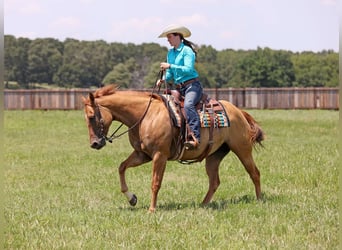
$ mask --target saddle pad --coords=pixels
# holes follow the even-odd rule
[[[229,127],[229,122],[226,115],[224,111],[216,111],[214,114],[214,128]],[[211,121],[209,112],[204,112],[199,110],[199,114],[201,123],[201,127],[206,128],[207,128],[211,127]]]
[[[182,119],[180,110],[174,101],[174,97],[171,95],[162,95],[166,101],[169,108],[170,115],[171,115],[174,126],[179,127],[181,127]],[[229,127],[230,123],[225,111],[224,110],[214,111],[214,128]],[[197,111],[199,115],[200,119],[201,127],[205,128],[209,128],[211,125],[211,121],[209,112],[207,109],[204,113],[202,109],[198,109]]]

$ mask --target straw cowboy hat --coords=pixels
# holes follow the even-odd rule
[[[186,37],[190,37],[191,35],[191,33],[189,29],[183,26],[177,25],[170,25],[172,26],[168,26],[158,37],[160,37],[158,38],[165,37],[169,34],[173,33],[177,33],[182,34],[184,38]]]

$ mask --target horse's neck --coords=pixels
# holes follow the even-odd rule
[[[108,109],[112,114],[115,120],[119,121],[123,123],[128,126],[131,126],[139,120],[144,113],[148,105],[149,101],[149,97],[142,93],[131,91],[119,91],[114,94],[109,96],[105,96],[101,98],[100,104]]]

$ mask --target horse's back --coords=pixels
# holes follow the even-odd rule
[[[231,125],[232,126],[237,124],[241,126],[241,122],[245,124],[245,125],[249,125],[248,124],[243,113],[241,109],[240,109],[230,102],[225,100],[219,100],[219,101],[223,106],[229,118]]]

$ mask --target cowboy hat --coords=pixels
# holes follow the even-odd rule
[[[183,37],[190,37],[191,35],[191,33],[189,29],[183,26],[175,25],[170,25],[172,26],[168,26],[158,37],[160,37],[158,38],[165,37],[169,34],[173,33],[177,33],[182,34]]]

